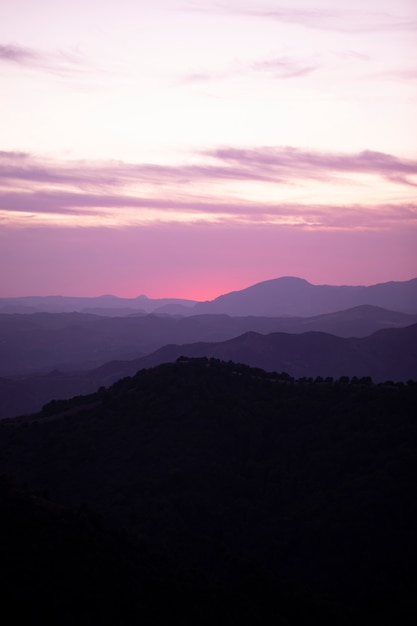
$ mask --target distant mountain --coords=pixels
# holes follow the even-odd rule
[[[364,377],[369,376],[376,382],[417,380],[417,324],[408,327],[395,329],[383,329],[365,338],[342,338],[319,332],[311,332],[299,334],[275,333],[266,335],[250,332],[224,342],[200,343],[185,345],[168,345],[147,356],[128,363],[116,362],[107,364],[96,370],[94,374],[115,380],[120,377],[133,374],[139,369],[156,366],[161,363],[173,361],[183,355],[189,357],[209,357],[242,363],[254,367],[259,367],[270,371],[285,372],[295,377],[332,377],[349,376]]]
[[[202,342],[180,345],[167,345],[148,355],[134,360],[111,361],[97,368],[83,371],[66,372],[58,371],[30,376],[10,378],[0,378],[0,418],[37,411],[51,399],[60,399],[93,392],[101,386],[107,386],[124,377],[133,375],[139,370],[174,361],[182,355],[189,357],[215,357],[226,361],[230,360],[273,371],[285,372],[294,377],[338,377],[342,376],[371,377],[376,382],[417,380],[417,324],[403,328],[381,330],[366,338],[343,338],[320,332],[311,332],[299,334],[275,333],[264,335],[254,332],[249,332],[223,342]]]
[[[144,295],[133,298],[121,298],[111,295],[105,295],[97,297],[40,296],[33,296],[10,298],[0,298],[0,313],[23,313],[46,312],[90,312],[110,316],[134,314],[139,312],[148,313],[169,307],[171,311],[186,313],[195,304],[194,300],[174,298],[151,299]]]
[[[275,279],[261,282],[242,290],[225,294],[213,300],[196,304],[193,309],[194,313],[220,313],[236,316],[254,315],[259,316],[310,316],[333,312],[362,305],[371,305],[407,313],[417,313],[417,278],[403,282],[390,282],[367,286],[345,286],[313,285],[305,280],[293,277],[282,277]]]
[[[133,298],[121,298],[111,295],[105,295],[97,297],[33,296],[10,298],[0,298],[0,313],[69,312],[82,312],[108,316],[121,316],[152,313],[180,316],[207,314],[226,314],[232,316],[249,316],[284,317],[291,316],[310,317],[339,311],[364,305],[369,305],[400,312],[413,314],[417,313],[417,278],[402,282],[395,281],[367,286],[344,286],[314,285],[303,279],[295,277],[281,277],[252,285],[245,289],[224,294],[211,301],[203,302],[177,298],[151,299],[144,295]]]
[[[308,318],[234,317],[223,315],[203,315],[184,317],[150,314],[125,317],[109,317],[78,313],[0,314],[0,376],[27,373],[44,372],[50,369],[90,369],[115,359],[133,359],[150,353],[167,344],[173,343],[180,344],[201,341],[223,341],[251,331],[267,334],[273,332],[300,333],[310,331],[320,331],[346,337],[360,337],[368,335],[382,328],[407,326],[417,322],[417,314],[411,315],[365,305],[348,310]]]

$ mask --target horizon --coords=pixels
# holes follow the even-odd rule
[[[174,0],[88,2],[74,0],[70,5],[52,0],[6,2],[0,41],[0,72],[4,87],[0,107],[3,125],[0,149],[0,290],[7,296],[110,293],[133,298],[139,291],[151,298],[176,297],[202,301],[282,275],[301,276],[313,284],[360,285],[409,280],[417,275],[417,173],[416,58],[417,6],[414,0],[353,0],[348,6],[340,0],[293,0],[289,2],[246,0],[181,2]]]
[[[300,276],[290,276],[286,275],[266,279],[237,288],[222,292],[207,298],[200,299],[175,295],[163,295],[153,296],[143,293],[139,293],[135,295],[127,295],[125,296],[113,293],[103,293],[82,295],[71,293],[66,294],[60,293],[47,293],[43,294],[37,293],[14,296],[5,296],[0,293],[0,299],[40,298],[87,298],[105,298],[107,297],[130,300],[135,300],[143,297],[149,300],[172,299],[187,300],[191,302],[201,302],[210,301],[227,294],[244,290],[258,284],[287,278],[304,281],[314,286],[356,287],[365,287],[394,282],[407,282],[411,280],[416,280],[417,276],[412,277],[403,281],[397,280],[393,280],[383,281],[375,283],[363,284],[314,283]]]

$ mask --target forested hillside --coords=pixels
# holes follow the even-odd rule
[[[256,623],[293,625],[328,624],[413,623],[415,576],[416,549],[415,463],[417,384],[375,385],[367,378],[299,380],[217,359],[185,359],[140,372],[92,395],[48,404],[39,415],[3,421],[0,425],[0,470],[12,480],[24,501],[33,503],[32,493],[49,500],[49,507],[90,519],[88,532],[97,533],[111,564],[120,531],[132,549],[122,548],[114,569],[126,582],[127,597],[119,592],[107,597],[113,612],[119,604],[131,603],[131,616],[122,611],[119,624],[136,623],[141,616],[145,623],[204,624]],[[73,572],[75,589],[78,568],[83,568],[63,549],[62,563],[45,561],[44,577],[57,576],[69,566]],[[29,559],[37,577],[36,553],[31,548],[18,555],[21,560]],[[35,532],[29,513],[25,533]],[[37,537],[40,555],[48,538]],[[17,534],[17,548],[9,547],[9,564],[20,543]],[[57,531],[65,547],[67,535]],[[24,593],[30,583],[22,581]],[[8,538],[2,535],[3,550]],[[81,532],[75,523],[75,536]]]

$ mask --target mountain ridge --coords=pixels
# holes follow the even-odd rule
[[[417,311],[417,278],[406,281],[393,281],[367,286],[352,286],[314,285],[303,279],[295,277],[283,277],[257,283],[242,290],[231,292],[220,296],[214,300],[196,304],[192,310],[199,312],[220,312],[238,316],[245,315],[259,315],[276,316],[281,315],[311,316],[340,310],[366,304],[388,308],[394,308],[398,311],[411,313]]]
[[[311,332],[294,334],[278,333],[263,334],[251,331],[222,342],[198,342],[190,344],[168,344],[145,356],[128,361],[118,360],[110,361],[92,370],[66,372],[56,371],[24,378],[0,378],[0,418],[37,411],[48,401],[94,392],[101,386],[107,386],[124,377],[134,375],[138,371],[176,360],[182,356],[193,358],[207,357],[238,362],[270,371],[285,372],[295,378],[320,376],[338,378],[342,376],[370,377],[376,382],[417,380],[417,323],[407,327],[394,329],[382,329],[367,337],[359,338],[344,338],[321,332]]]
[[[319,331],[345,337],[362,337],[385,327],[405,327],[417,322],[417,314],[413,315],[391,311],[370,305],[364,305],[350,309],[309,317],[287,317],[279,318],[248,316],[232,317],[226,314],[205,314],[181,317],[153,314],[124,317],[109,317],[86,313],[62,313],[0,314],[0,376],[46,371],[51,368],[66,369],[91,369],[113,359],[132,359],[148,354],[169,343],[185,344],[201,341],[223,341],[251,330],[265,334],[276,332],[300,333],[308,331]]]
[[[95,297],[55,296],[26,296],[10,298],[0,298],[0,312],[66,311],[101,310],[103,314],[118,315],[118,311],[143,312],[158,312],[177,315],[191,315],[202,312],[220,312],[235,315],[296,315],[307,316],[349,308],[362,304],[371,304],[385,308],[392,308],[392,302],[396,303],[395,309],[403,312],[417,313],[417,278],[404,281],[392,281],[377,283],[368,286],[313,284],[303,278],[291,276],[283,276],[277,278],[261,281],[242,289],[224,293],[213,299],[200,302],[192,299],[170,298],[153,299],[143,295],[131,298],[122,298],[108,294]],[[248,297],[254,299],[262,297],[263,301],[251,305],[252,309],[248,308]]]

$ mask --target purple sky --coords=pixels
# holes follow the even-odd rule
[[[59,294],[69,295],[172,296],[206,299],[273,277],[294,274],[317,284],[366,284],[417,277],[417,3],[413,0],[293,0],[286,2],[256,0],[219,1],[135,0],[101,1],[7,0],[2,4],[0,24],[1,133],[0,156],[0,296]]]

